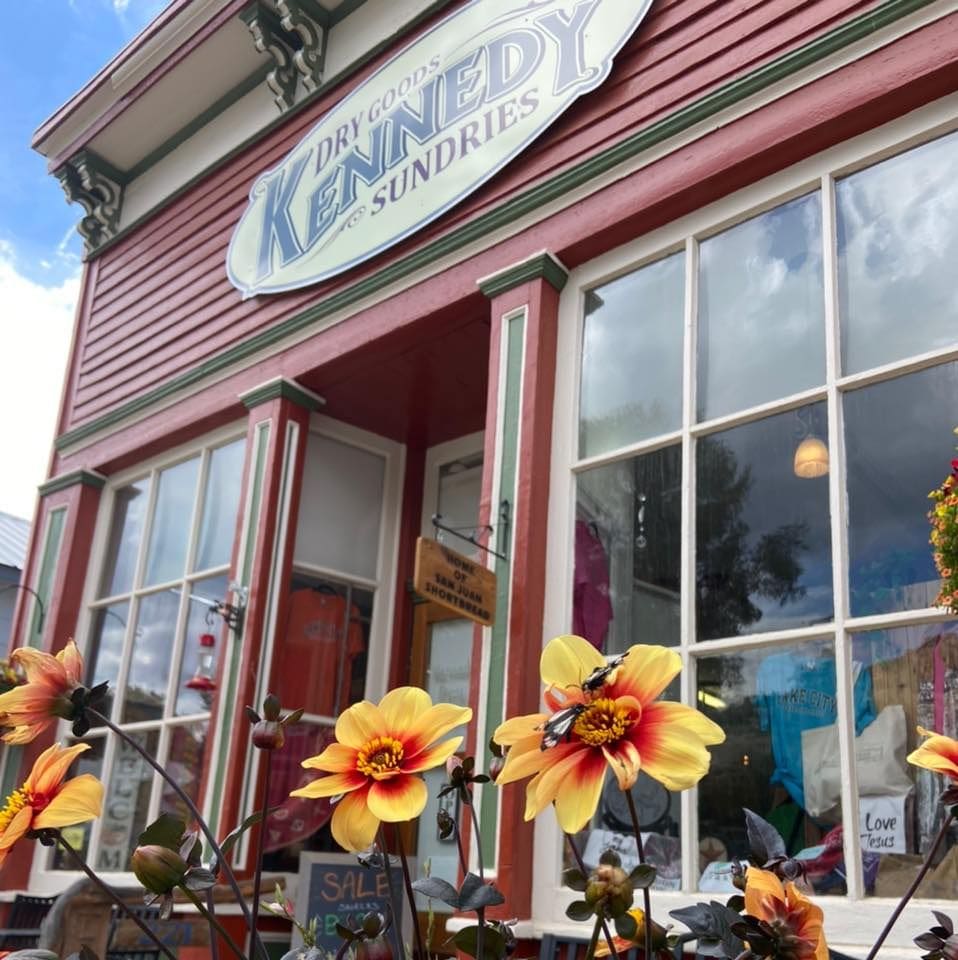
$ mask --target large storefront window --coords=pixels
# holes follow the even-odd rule
[[[660,253],[641,243],[635,269],[610,255],[579,288],[579,398],[572,448],[573,541],[571,628],[609,655],[638,642],[676,646],[687,669],[666,695],[695,705],[724,728],[728,740],[714,749],[712,771],[685,805],[643,778],[634,793],[661,889],[732,893],[729,862],[748,854],[742,806],[775,823],[818,894],[896,897],[909,885],[942,820],[940,779],[905,763],[919,725],[953,735],[958,699],[958,626],[932,607],[939,586],[928,543],[927,496],[948,468],[958,407],[958,338],[952,277],[958,242],[958,134],[951,134],[854,172],[796,182],[780,203],[767,196],[717,233],[704,216],[684,237],[664,228]],[[614,782],[580,841],[589,861],[609,845],[631,857],[628,820],[617,816]],[[955,897],[958,830],[949,835],[921,892],[926,897]]]
[[[110,682],[110,698],[103,710],[170,771],[194,801],[199,802],[200,781],[208,739],[212,691],[190,682],[196,673],[199,637],[207,632],[222,640],[221,620],[211,616],[211,606],[226,599],[245,448],[243,439],[209,446],[109,492],[110,518],[95,596],[90,606],[85,654],[89,683]],[[140,831],[163,810],[189,819],[181,801],[165,787],[132,748],[94,728],[86,739],[92,748],[77,761],[77,772],[92,773],[103,780],[106,790],[101,819],[63,832],[98,871],[126,871]],[[58,851],[52,856],[55,869],[72,868]]]

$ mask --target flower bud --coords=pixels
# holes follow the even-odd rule
[[[263,750],[274,750],[283,748],[285,740],[284,728],[281,722],[274,720],[264,720],[255,724],[253,728],[252,739],[254,747]]]
[[[590,876],[585,892],[585,901],[594,908],[602,900],[605,904],[609,915],[616,916],[627,911],[633,901],[633,886],[627,873],[620,867],[601,863]]]
[[[393,960],[393,951],[387,937],[380,936],[373,939],[363,940],[355,945],[354,951],[355,955],[355,960]]]
[[[490,760],[488,766],[488,774],[492,781],[496,781],[505,765],[505,758],[493,756]]]
[[[461,770],[462,766],[462,759],[454,754],[447,759],[445,764],[447,776],[451,782],[454,782],[456,771]]]
[[[159,845],[137,846],[131,858],[132,870],[139,881],[148,892],[161,895],[169,893],[183,882],[189,868],[187,862],[175,851]]]

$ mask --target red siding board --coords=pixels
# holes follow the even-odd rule
[[[512,194],[621,139],[671,111],[876,3],[872,0],[667,0],[657,4],[635,37],[620,54],[612,74],[602,90],[578,103],[518,160],[460,206],[410,240],[383,255],[367,267],[306,290],[243,302],[225,277],[225,252],[255,175],[278,163],[333,103],[375,71],[386,54],[344,85],[226,164],[99,258],[96,287],[82,345],[68,426],[75,427],[159,385],[356,280],[358,276],[477,216]]]

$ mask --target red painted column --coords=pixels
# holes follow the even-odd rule
[[[238,671],[232,698],[223,704],[225,724],[220,736],[229,743],[220,751],[221,781],[217,780],[216,761],[208,767],[215,791],[220,781],[222,786],[212,798],[212,807],[217,813],[217,834],[224,837],[244,815],[244,791],[248,789],[251,751],[251,725],[244,712],[248,704],[260,710],[261,704],[255,702],[259,688],[269,689],[270,683],[260,684],[260,671],[272,669],[263,660],[271,630],[282,636],[282,625],[271,622],[271,599],[288,587],[290,575],[310,413],[321,405],[322,400],[291,381],[278,378],[242,396],[249,411],[246,466],[244,472],[243,514],[234,551],[235,580],[247,589]],[[285,605],[277,604],[272,609],[282,610]]]
[[[104,478],[99,474],[80,470],[52,479],[41,486],[23,582],[40,596],[39,602],[28,591],[20,591],[12,632],[13,646],[31,645],[55,654],[74,636],[81,609],[93,536]],[[0,880],[3,889],[27,889],[35,845],[25,842],[17,845],[4,863]],[[51,730],[23,748],[19,765],[18,784],[23,782],[40,753],[54,742],[55,731]]]
[[[505,681],[504,718],[538,711],[540,702],[539,659],[544,640],[542,630],[546,576],[547,519],[551,461],[552,418],[555,376],[558,299],[567,274],[565,268],[550,254],[540,254],[479,283],[490,300],[492,326],[481,523],[501,524],[499,500],[510,499],[510,525],[508,611],[497,610],[497,617],[509,616],[504,678],[489,676],[488,684]],[[524,821],[525,786],[513,785],[501,789],[497,845],[497,883],[507,903],[493,913],[503,917],[530,918],[533,875],[533,823]],[[524,342],[521,361],[521,401],[517,413],[514,479],[513,490],[499,489],[497,503],[492,501],[503,458],[510,456],[505,438],[511,430],[501,384],[517,360],[505,357],[502,344],[510,318],[524,314]],[[501,718],[489,717],[487,732],[489,736]]]

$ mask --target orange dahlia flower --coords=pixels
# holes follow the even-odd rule
[[[89,749],[89,744],[78,744],[66,749],[55,743],[39,756],[25,782],[7,798],[0,812],[0,866],[13,845],[30,831],[70,826],[86,822],[99,816],[102,808],[103,786],[97,778],[89,774],[84,774],[64,782],[67,770],[78,755]]]
[[[919,726],[918,733],[923,737],[927,738],[911,753],[906,758],[908,762],[944,775],[948,777],[953,781],[958,782],[958,741],[948,737],[927,730]]]
[[[777,949],[775,955],[783,960],[828,960],[829,954],[824,934],[822,909],[813,903],[791,882],[785,884],[772,872],[749,866],[746,874],[745,913],[765,923],[775,940]]]
[[[30,742],[59,718],[70,718],[72,714],[71,694],[83,681],[83,662],[72,639],[55,656],[30,647],[22,647],[12,651],[10,662],[22,666],[28,682],[0,695],[0,726],[14,728],[1,737],[6,743],[23,744]]]
[[[585,827],[597,808],[607,766],[612,769],[622,790],[631,789],[641,769],[672,791],[693,787],[708,771],[711,759],[706,746],[724,741],[722,728],[689,706],[656,700],[681,669],[681,659],[675,651],[659,646],[633,645],[610,671],[608,661],[586,639],[568,635],[555,638],[546,645],[540,659],[540,675],[546,686],[544,698],[550,712],[515,717],[498,726],[492,739],[509,749],[505,764],[496,781],[500,785],[533,776],[527,787],[525,819],[532,819],[552,802],[562,830],[573,834]]]
[[[633,908],[627,912],[636,921],[636,930],[632,938],[626,938],[616,935],[612,938],[616,953],[621,957],[625,957],[630,951],[635,949],[644,950],[645,936],[645,912],[640,908]],[[670,960],[674,956],[672,951],[667,944],[668,931],[653,920],[652,925],[652,942],[655,955],[663,960]],[[604,938],[600,938],[593,953],[596,958],[611,956],[611,950],[608,943]]]
[[[440,737],[472,718],[472,710],[445,703],[433,704],[429,695],[417,687],[401,687],[387,693],[378,705],[365,701],[353,705],[340,715],[335,728],[336,741],[327,746],[320,755],[302,761],[302,767],[320,770],[330,774],[292,792],[291,796],[314,798],[342,796],[335,806],[331,822],[332,837],[347,851],[361,851],[372,843],[381,822],[406,822],[422,813],[427,801],[427,786],[416,774],[443,764],[458,748],[463,738],[458,736],[435,744]]]

